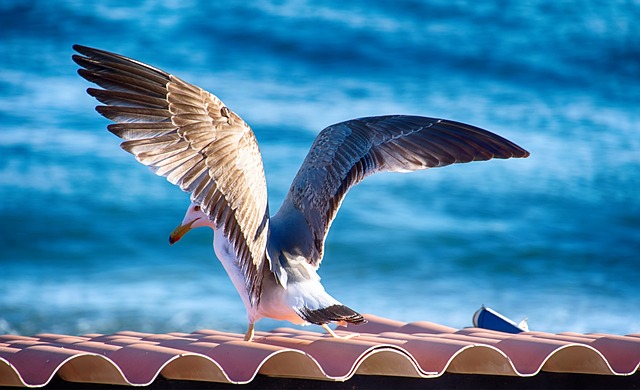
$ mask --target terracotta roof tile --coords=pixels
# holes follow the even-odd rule
[[[519,376],[534,376],[541,372],[572,373],[612,375],[630,375],[638,371],[640,364],[640,334],[625,336],[595,334],[526,332],[511,334],[476,328],[456,329],[428,322],[406,323],[368,315],[369,323],[353,329],[361,335],[350,339],[335,339],[324,334],[296,329],[282,328],[269,332],[257,332],[255,342],[242,342],[242,335],[203,329],[192,333],[153,334],[127,331],[110,335],[90,334],[79,336],[44,334],[32,336],[0,335],[0,385],[37,387],[47,385],[56,374],[65,381],[124,385],[149,385],[159,376],[167,379],[237,383],[249,383],[259,374],[276,377],[303,378],[342,381],[359,374],[424,378],[441,376],[444,372],[456,373]],[[337,334],[350,334],[339,327]]]

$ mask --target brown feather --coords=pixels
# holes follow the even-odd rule
[[[257,304],[260,298],[264,262],[268,260],[265,254],[268,220],[266,180],[256,139],[248,125],[213,95],[158,69],[117,54],[80,46],[73,47],[84,56],[74,55],[73,60],[83,68],[78,71],[81,76],[104,89],[88,89],[90,94],[107,106],[97,106],[98,113],[117,122],[108,127],[111,132],[125,140],[121,145],[123,149],[135,155],[136,159],[191,194],[192,201],[201,205],[210,218],[223,232],[233,247],[245,275],[247,292],[253,305]]]
[[[441,119],[399,115],[355,119],[327,127],[318,135],[291,186],[285,204],[292,203],[295,208],[304,215],[311,238],[312,247],[302,248],[302,253],[313,266],[318,267],[322,259],[326,235],[347,191],[371,174],[382,171],[410,171],[494,158],[528,157],[529,153],[515,144],[495,134],[473,126]]]

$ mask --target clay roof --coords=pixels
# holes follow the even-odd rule
[[[92,334],[77,336],[54,334],[39,334],[34,336],[0,335],[0,385],[37,387],[47,385],[57,374],[63,381],[123,385],[149,385],[158,377],[170,379],[230,383],[249,383],[258,375],[338,381],[344,381],[357,374],[430,378],[449,373],[458,373],[530,377],[542,372],[616,375],[633,375],[640,367],[640,334],[626,335],[527,332],[511,334],[476,328],[456,329],[428,322],[404,323],[367,314],[370,323],[349,329],[361,335],[350,339],[335,339],[325,334],[286,328],[265,332],[257,332],[255,342],[242,342],[242,335],[211,330],[202,330],[191,333],[152,334],[126,331],[108,335]],[[348,334],[340,327],[337,334]]]

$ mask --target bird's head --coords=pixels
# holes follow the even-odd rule
[[[214,227],[208,216],[203,212],[200,205],[191,203],[187,210],[186,214],[180,225],[171,232],[169,239],[170,244],[173,244],[180,240],[186,233],[195,228],[208,226],[213,228]]]

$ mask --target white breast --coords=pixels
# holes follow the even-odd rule
[[[235,255],[233,248],[220,230],[214,230],[214,250],[244,303],[250,323],[254,323],[261,318],[266,317],[281,320],[286,320],[296,324],[302,324],[306,322],[296,314],[296,310],[306,309],[316,310],[340,303],[325,291],[315,270],[301,258],[300,264],[306,265],[302,267],[291,267],[297,271],[295,277],[290,277],[286,289],[277,281],[275,275],[269,274],[265,275],[262,286],[262,293],[258,307],[251,306],[245,283],[245,279]],[[300,271],[304,271],[305,277],[299,276]]]
[[[245,284],[245,279],[235,255],[233,248],[227,238],[223,235],[221,230],[214,229],[214,242],[213,240],[214,251],[230,278],[234,286],[241,297],[249,315],[251,318],[251,307],[247,290]]]
[[[237,260],[232,246],[220,230],[214,230],[214,251],[225,269],[244,304],[247,312],[249,322],[254,323],[261,318],[265,317],[282,320],[286,320],[298,324],[303,323],[302,319],[297,315],[287,303],[287,292],[276,280],[275,276],[267,275],[263,281],[262,292],[260,302],[258,307],[253,307],[250,303],[248,294],[245,283],[245,277]]]

